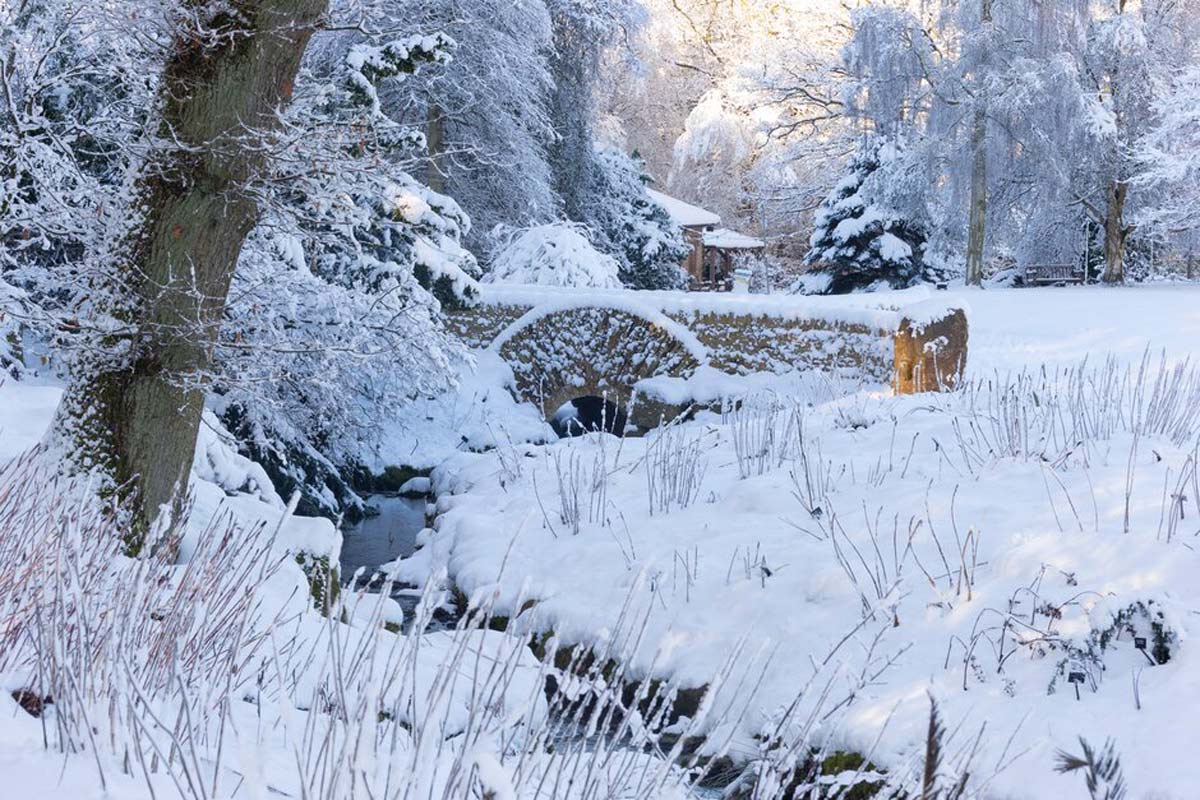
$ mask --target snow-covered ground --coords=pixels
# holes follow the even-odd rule
[[[301,565],[336,564],[342,536],[328,519],[295,517],[270,486],[261,468],[231,450],[214,416],[205,414],[191,479],[193,507],[176,556],[122,557],[121,531],[87,487],[54,479],[54,456],[29,450],[42,440],[63,391],[57,385],[10,381],[0,384],[0,752],[4,800],[144,800],[148,798],[305,797],[329,800],[367,796],[463,796],[486,791],[499,798],[606,796],[604,786],[623,796],[682,798],[681,777],[668,762],[632,751],[607,759],[604,768],[558,793],[565,779],[578,773],[582,751],[565,748],[543,757],[553,736],[543,689],[547,672],[520,637],[469,627],[426,634],[423,622],[400,634],[401,608],[391,597],[348,591],[318,600]],[[413,614],[427,622],[440,597],[424,597]]]
[[[473,363],[459,375],[457,388],[436,397],[417,400],[409,407],[405,418],[385,427],[370,467],[378,471],[390,466],[400,465],[423,469],[434,467],[454,453],[465,450],[482,450],[515,442],[548,441],[556,436],[537,408],[514,399],[512,370],[496,353],[484,350],[473,353]]]
[[[950,294],[963,300],[970,306],[970,342],[969,371],[974,377],[993,370],[1008,371],[1048,364],[1072,364],[1089,357],[1094,362],[1110,354],[1126,360],[1140,358],[1145,349],[1164,350],[1171,359],[1193,358],[1200,353],[1200,285],[1179,283],[1117,288],[1101,286],[1024,289],[995,288],[984,290],[952,289]]]
[[[1083,780],[1054,773],[1054,751],[1114,738],[1134,797],[1189,798],[1200,783],[1200,766],[1190,754],[1200,696],[1200,658],[1192,650],[1199,606],[1197,438],[1200,433],[1200,381],[1189,371],[1158,375],[1158,351],[1177,365],[1200,351],[1200,289],[1172,287],[951,291],[970,306],[972,387],[953,395],[896,398],[874,390],[837,398],[826,380],[747,380],[752,397],[742,408],[635,440],[596,435],[542,445],[520,443],[544,435],[546,423],[506,392],[512,373],[488,353],[457,393],[430,401],[380,445],[380,463],[437,464],[438,527],[421,535],[423,549],[395,569],[407,581],[453,584],[531,630],[553,630],[560,643],[613,647],[633,677],[662,676],[690,688],[721,678],[725,687],[693,723],[715,748],[732,737],[735,753],[786,776],[780,741],[860,751],[898,780],[919,769],[931,695],[954,734],[951,752],[968,745],[986,722],[972,773],[994,797],[1077,796]],[[257,466],[234,453],[207,417],[193,473],[195,510],[178,567],[165,567],[152,608],[183,586],[214,607],[249,586],[242,675],[226,717],[207,717],[212,743],[190,752],[202,781],[220,781],[223,796],[300,795],[300,783],[321,783],[313,797],[342,797],[304,753],[322,739],[375,742],[368,754],[348,758],[376,788],[399,774],[418,775],[421,793],[449,786],[460,767],[499,788],[499,797],[574,797],[535,789],[542,775],[569,776],[576,765],[529,755],[521,736],[546,736],[540,686],[547,666],[502,633],[397,635],[381,629],[399,613],[391,602],[347,595],[338,623],[315,612],[295,556],[334,559],[341,538],[326,520],[291,518]],[[133,687],[159,686],[155,703],[80,725],[78,702],[32,718],[8,692],[30,686],[29,668],[9,660],[1,670],[0,748],[7,798],[142,798],[148,783],[111,743],[143,723],[161,747],[172,741],[145,713],[178,715],[181,704],[141,666],[155,661],[152,650],[126,648],[130,633],[103,644],[134,659],[124,672],[86,663],[89,697],[127,699]],[[33,381],[0,384],[0,465],[41,441],[62,390]],[[337,687],[390,712],[349,717],[312,713],[314,699]],[[249,558],[257,541],[266,579],[246,583],[241,573],[209,578],[231,594],[205,594],[196,575]],[[599,783],[622,784],[632,773],[663,773],[663,762],[625,754]],[[245,533],[248,550],[228,552],[213,544],[211,523],[222,515]],[[69,718],[73,756],[45,750],[42,733]],[[228,694],[207,683],[188,687],[194,711]],[[628,797],[683,796],[677,781],[662,779]],[[163,771],[148,779],[158,797],[184,795]],[[222,641],[198,620],[178,641]],[[23,573],[0,570],[0,600],[6,590]],[[987,382],[991,374],[1024,370],[1032,377]],[[1136,372],[1147,349],[1155,354],[1144,379]],[[230,744],[215,750],[222,718]],[[134,567],[117,559],[115,577]],[[1070,372],[1086,356],[1089,370]]]
[[[1080,790],[1081,779],[1054,773],[1054,752],[1114,738],[1134,796],[1188,797],[1200,782],[1200,766],[1187,755],[1200,695],[1200,658],[1188,648],[1200,608],[1196,468],[1200,415],[1200,380],[1194,372],[1159,371],[1159,351],[1175,366],[1200,353],[1200,291],[1190,286],[954,291],[970,306],[972,387],[954,395],[899,398],[871,391],[836,400],[811,394],[758,393],[735,415],[712,416],[638,440],[595,435],[542,447],[512,445],[484,455],[457,455],[434,473],[441,519],[414,557],[397,565],[396,575],[414,582],[442,567],[465,592],[496,592],[500,609],[569,643],[608,647],[621,612],[646,614],[646,637],[624,655],[635,668],[692,687],[706,685],[740,644],[768,665],[739,731],[743,757],[756,757],[756,740],[779,728],[781,711],[802,696],[787,725],[819,706],[813,739],[865,753],[895,774],[919,768],[931,694],[966,741],[987,724],[973,771],[999,797],[1043,797]],[[1078,700],[1071,673],[1082,673]]]

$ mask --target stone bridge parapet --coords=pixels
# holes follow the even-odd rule
[[[606,397],[619,406],[628,405],[638,381],[659,376],[686,377],[702,364],[732,375],[811,369],[891,386],[902,394],[953,389],[965,370],[968,334],[966,309],[960,304],[934,297],[926,290],[829,298],[572,289],[529,286],[485,285],[476,305],[450,313],[449,327],[472,347],[494,349],[512,366],[520,395],[540,406],[548,418],[563,403],[582,396]]]

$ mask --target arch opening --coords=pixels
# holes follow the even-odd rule
[[[707,353],[689,332],[656,312],[589,306],[549,310],[535,308],[522,317],[492,344],[513,371],[517,394],[538,405],[551,425],[556,417],[585,420],[571,425],[571,429],[624,431],[635,386],[641,380],[660,375],[686,376],[698,367]],[[612,405],[605,414],[605,402]]]
[[[620,436],[625,432],[629,417],[623,407],[605,398],[593,395],[586,395],[569,400],[558,407],[549,422],[560,438],[568,438],[601,431]]]

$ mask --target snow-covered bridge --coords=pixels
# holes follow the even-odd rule
[[[498,285],[486,285],[477,305],[451,314],[451,326],[469,345],[494,349],[513,368],[519,393],[542,408],[548,418],[565,403],[583,397],[603,397],[625,409],[637,394],[643,420],[664,410],[661,406],[687,405],[692,399],[676,395],[650,403],[637,385],[654,377],[688,378],[702,365],[731,375],[810,369],[891,385],[899,394],[950,389],[966,365],[967,315],[962,305],[935,298],[926,290],[832,298],[625,291]]]

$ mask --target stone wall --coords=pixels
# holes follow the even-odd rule
[[[813,369],[859,376],[865,381],[891,385],[898,394],[951,390],[966,366],[968,326],[964,310],[936,300],[897,308],[839,309],[825,316],[818,313],[789,313],[785,299],[772,297],[769,311],[756,312],[751,302],[677,295],[626,292],[612,297],[613,329],[630,338],[630,351],[663,337],[640,335],[637,323],[625,318],[624,306],[634,304],[660,309],[666,320],[683,328],[708,350],[706,364],[729,374]],[[567,336],[580,362],[569,369],[558,363],[553,369],[575,373],[573,380],[583,380],[579,395],[605,385],[602,363],[636,363],[637,353],[626,356],[612,352],[621,345],[606,333],[598,340],[598,351],[581,347],[582,339],[595,324],[595,314],[581,316],[578,331],[563,327],[570,296],[565,290],[547,291],[545,303],[537,301],[541,294],[497,291],[491,298],[486,290],[478,305],[450,313],[447,326],[471,347],[487,347],[531,309],[563,305],[557,324],[536,321],[501,346],[501,355],[514,364],[523,395],[542,404],[558,402],[570,389],[535,362],[554,351],[561,362],[564,351],[556,342],[537,343],[537,337]],[[577,295],[585,305],[605,310],[606,295],[581,289]],[[621,367],[631,375],[610,375],[608,384],[622,396],[634,371]],[[671,367],[683,369],[683,361]]]
[[[892,355],[889,331],[836,321],[779,318],[768,314],[756,315],[708,312],[668,311],[667,316],[689,329],[709,350],[709,366],[731,374],[747,374],[755,372],[784,372],[794,369],[849,370],[872,382],[889,383],[892,377]]]

